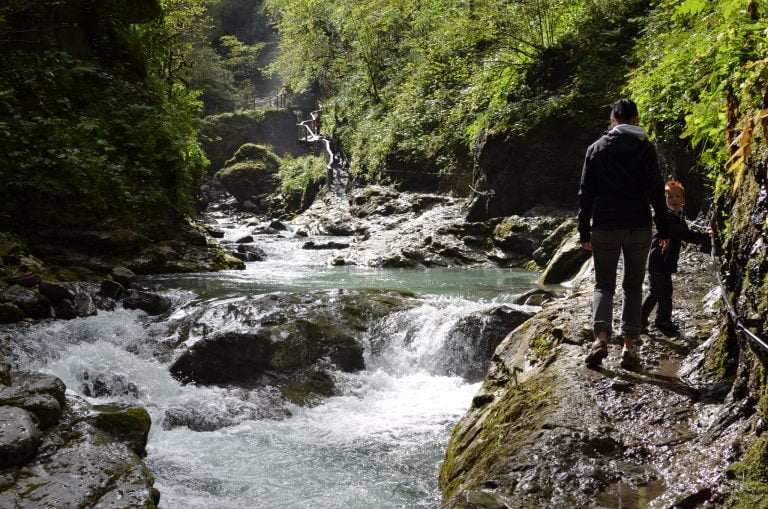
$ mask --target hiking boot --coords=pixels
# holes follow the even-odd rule
[[[672,335],[676,334],[680,332],[679,326],[671,321],[656,321],[654,324],[657,329],[663,333]]]
[[[635,349],[632,349],[624,347],[622,351],[620,366],[626,369],[630,369],[635,367],[640,364],[641,360]]]
[[[600,365],[602,361],[608,354],[608,348],[607,341],[602,339],[596,339],[593,343],[588,354],[585,359],[585,364],[589,367],[596,367]]]

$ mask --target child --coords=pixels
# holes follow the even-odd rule
[[[682,209],[685,202],[685,193],[684,188],[680,182],[675,180],[670,180],[665,185],[665,194],[671,242],[667,251],[663,252],[654,236],[648,262],[648,268],[650,284],[650,292],[642,304],[642,316],[643,332],[647,333],[648,319],[654,307],[658,304],[655,323],[656,328],[665,333],[674,334],[680,331],[678,326],[672,322],[672,273],[677,273],[677,264],[681,247],[681,241],[696,244],[703,244],[710,241],[711,232],[705,233],[689,229],[682,213]]]

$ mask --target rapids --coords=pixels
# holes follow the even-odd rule
[[[167,316],[149,317],[140,311],[119,310],[68,321],[45,321],[19,328],[13,359],[18,368],[44,371],[60,377],[70,389],[94,403],[121,400],[146,406],[153,419],[145,461],[155,476],[163,508],[353,508],[438,507],[437,474],[452,427],[468,407],[479,386],[456,376],[447,376],[438,369],[446,350],[441,349],[453,324],[468,314],[511,303],[514,297],[533,287],[536,274],[506,269],[381,269],[327,266],[328,253],[300,249],[304,240],[288,232],[259,244],[267,252],[267,261],[248,263],[246,271],[158,276],[144,279],[142,283],[173,298],[174,310]],[[355,373],[333,372],[336,394],[307,409],[284,402],[276,389],[182,385],[168,373],[169,351],[165,346],[174,323],[189,314],[244,297],[276,292],[298,293],[335,288],[348,289],[373,288],[406,290],[416,295],[420,305],[388,316],[361,333],[366,369]],[[194,412],[224,425],[210,431],[193,431],[185,426],[163,426],[169,411]],[[240,234],[235,230],[226,232],[230,239]]]

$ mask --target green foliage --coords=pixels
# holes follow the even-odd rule
[[[133,34],[143,46],[148,64],[153,74],[159,77],[170,86],[176,83],[184,83],[188,78],[194,62],[192,57],[194,48],[204,47],[206,43],[205,33],[210,27],[211,20],[206,11],[209,0],[159,0],[164,12],[162,17],[148,24],[132,26]]]
[[[183,213],[189,211],[193,184],[208,163],[196,140],[197,130],[194,119],[200,105],[194,94],[178,85],[168,89],[157,83],[124,79],[94,64],[79,61],[61,52],[7,52],[0,58],[0,136],[6,149],[0,157],[0,178],[4,183],[0,192],[0,219],[25,222],[24,213],[48,214],[52,220],[62,210],[100,215],[109,214],[120,217],[145,216],[156,211]]]
[[[327,167],[324,157],[315,155],[309,155],[295,158],[287,157],[282,159],[278,175],[281,182],[281,192],[285,195],[290,196],[296,194],[303,195],[307,189],[320,182],[327,176]]]
[[[542,87],[561,86],[565,82],[530,84],[530,74],[551,53],[558,54],[560,47],[577,48],[585,42],[576,40],[575,35],[585,33],[584,26],[592,23],[604,31],[623,23],[638,1],[619,4],[602,0],[519,0],[440,0],[428,2],[417,0],[266,0],[266,8],[276,19],[281,38],[281,54],[271,68],[282,75],[288,87],[295,91],[319,89],[323,98],[324,124],[334,135],[340,137],[350,153],[352,172],[369,180],[396,179],[399,173],[466,172],[472,165],[472,149],[476,138],[487,128],[507,128],[516,124],[524,131],[529,128],[532,111],[541,117],[569,105],[569,91],[554,103],[538,96]],[[605,69],[597,68],[585,81],[599,81],[605,94]],[[598,45],[605,38],[595,29],[586,44]],[[530,96],[526,107],[510,108],[510,104]],[[563,53],[563,60],[573,57]]]
[[[737,482],[737,488],[731,496],[729,507],[742,508],[765,507],[768,502],[768,440],[764,436],[756,439],[750,446],[743,458],[729,469]]]
[[[712,178],[721,170],[729,156],[727,130],[736,128],[734,118],[759,108],[763,90],[768,79],[768,68],[764,59],[768,46],[768,23],[764,15],[768,5],[765,1],[748,2],[733,0],[705,1],[701,0],[661,1],[650,18],[637,50],[642,63],[632,74],[628,89],[643,112],[642,122],[653,130],[660,139],[673,142],[681,137],[686,139],[698,150],[700,162],[708,168]]]

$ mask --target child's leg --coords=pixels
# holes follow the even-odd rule
[[[651,313],[656,306],[658,301],[660,289],[659,282],[659,274],[654,272],[649,272],[649,277],[650,289],[648,294],[642,304],[642,316],[643,324],[648,324],[648,319]]]
[[[671,273],[658,274],[660,275],[660,289],[658,299],[658,308],[656,316],[656,322],[671,322],[672,314],[672,296],[673,292],[672,277]]]

